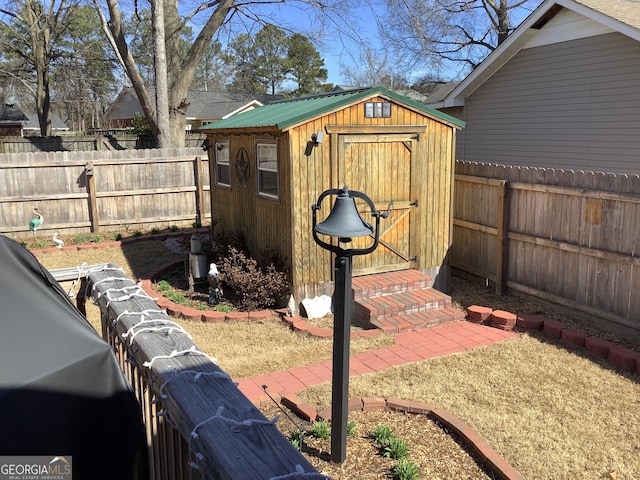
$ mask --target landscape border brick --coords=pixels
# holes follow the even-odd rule
[[[620,345],[616,345],[609,349],[609,360],[618,367],[626,371],[633,371],[637,370],[638,359],[640,359],[640,353]]]
[[[566,343],[580,347],[584,347],[586,337],[589,336],[585,333],[574,329],[568,328],[564,328],[566,329],[561,330],[561,340]]]
[[[587,350],[598,355],[603,358],[608,358],[609,354],[609,350],[616,344],[607,340],[598,337],[590,336],[586,336],[584,345]]]
[[[540,316],[526,315],[522,315],[517,317],[516,322],[516,326],[523,329],[532,330],[542,330],[545,318]]]
[[[553,338],[560,338],[562,330],[566,328],[566,327],[563,323],[556,320],[550,319],[544,319],[543,330],[545,334]]]

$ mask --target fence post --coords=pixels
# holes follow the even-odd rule
[[[203,189],[202,160],[200,155],[195,157],[194,173],[194,177],[196,190],[196,221],[198,224],[202,224],[204,216],[203,213],[204,193]]]
[[[505,180],[501,180],[498,185],[497,216],[496,249],[496,295],[502,295],[504,291],[508,250],[507,240],[508,232],[508,182]]]
[[[94,165],[90,162],[85,165],[84,171],[87,182],[87,189],[89,205],[89,214],[91,225],[91,232],[94,233],[98,232],[99,228],[99,223],[97,207],[97,199],[94,174]]]

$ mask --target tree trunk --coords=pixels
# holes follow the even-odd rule
[[[169,104],[167,78],[167,60],[165,44],[164,6],[163,5],[164,0],[154,0],[152,3],[152,12],[154,39],[155,59],[154,57],[155,68],[156,90],[157,134],[157,144],[158,148],[170,148],[172,144],[169,116]]]
[[[48,49],[51,32],[48,25],[45,21],[45,26],[41,27],[38,21],[38,15],[31,0],[25,0],[25,7],[27,18],[27,27],[29,31],[29,39],[33,54],[34,64],[36,72],[36,108],[39,121],[41,136],[52,136],[52,127],[50,105],[49,73],[48,64]]]
[[[506,0],[501,1],[497,11],[498,22],[497,35],[497,41],[498,45],[502,44],[507,38],[509,34],[510,27],[509,14],[509,6]]]
[[[122,29],[121,20],[121,16],[118,5],[118,0],[106,0],[108,7],[110,17],[108,23],[109,29],[118,52],[122,60],[127,75],[131,82],[144,114],[154,135],[157,135],[158,128],[154,103],[149,96],[141,76],[129,49]]]
[[[173,68],[178,62],[178,57],[168,58],[168,62],[171,66],[170,71],[170,116],[172,147],[181,147],[185,146],[186,115],[189,102],[188,95],[195,73],[198,64],[215,33],[224,21],[236,0],[219,0],[213,13],[201,30],[179,68]],[[171,0],[165,0],[165,27],[167,34],[167,44],[172,46],[172,42],[178,34],[179,19],[176,2]],[[167,46],[168,57],[173,57],[170,53],[175,47]]]
[[[172,47],[178,36],[182,27],[179,18],[176,0],[164,0],[163,9],[165,24],[165,42],[168,84],[169,131],[171,135],[171,147],[185,146],[186,110],[189,104],[188,94],[194,77],[196,68],[206,49],[211,42],[213,36],[225,20],[236,0],[220,0],[212,3],[216,8],[199,33],[186,56],[185,60],[180,64],[176,49]],[[128,48],[124,34],[121,27],[121,17],[117,0],[106,0],[110,16],[108,24],[115,46],[122,59],[126,73],[130,80],[142,107],[144,113],[155,135],[158,133],[158,119],[134,60]]]

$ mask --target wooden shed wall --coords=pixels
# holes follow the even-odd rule
[[[227,136],[210,135],[209,143],[229,141],[231,184],[231,188],[215,185],[215,163],[214,152],[210,149],[211,154],[210,163],[212,220],[221,220],[224,229],[237,229],[245,235],[250,251],[254,257],[267,247],[275,249],[287,262],[291,263],[291,219],[290,162],[287,133],[277,137],[278,153],[279,199],[275,200],[258,196],[257,189],[256,142],[260,140],[274,140],[273,135],[244,133]],[[249,175],[246,187],[240,186],[236,174],[236,155],[241,148],[245,148],[249,158]]]
[[[313,133],[324,131],[327,125],[361,126],[363,133],[375,126],[426,125],[424,137],[418,143],[419,168],[412,176],[412,182],[417,182],[420,202],[419,217],[415,222],[419,229],[417,233],[419,240],[418,267],[433,276],[442,289],[448,288],[448,267],[441,272],[441,266],[445,264],[451,241],[452,197],[455,139],[455,127],[395,103],[391,118],[364,118],[364,103],[360,102],[348,107],[317,118],[290,130],[292,167],[291,184],[293,212],[293,243],[295,247],[293,267],[293,279],[296,291],[308,297],[332,292],[333,265],[330,254],[316,245],[311,234],[312,218],[310,207],[325,189],[342,187],[331,165],[331,149],[336,147],[327,135],[323,143],[315,147],[309,157],[304,156],[304,150]],[[320,211],[318,223],[324,219],[329,211]],[[389,101],[385,98],[373,98],[366,101]],[[440,273],[441,278],[435,278]]]
[[[434,279],[434,286],[444,291],[448,291],[450,287],[450,275],[448,263],[449,251],[452,243],[453,199],[453,183],[455,159],[455,128],[435,121],[429,121],[425,136],[425,142],[421,142],[426,154],[421,180],[422,184],[422,200],[424,208],[419,209],[422,216],[420,224],[424,229],[418,233],[421,239],[419,256],[420,260],[419,268],[430,274]]]

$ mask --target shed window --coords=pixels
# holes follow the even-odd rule
[[[257,143],[257,169],[258,173],[257,178],[258,185],[257,186],[259,194],[273,198],[278,198],[278,174],[277,147],[277,143]]]
[[[365,102],[365,118],[387,118],[391,117],[391,102]]]
[[[215,142],[215,166],[216,184],[224,186],[230,186],[230,174],[229,151],[229,142]]]

